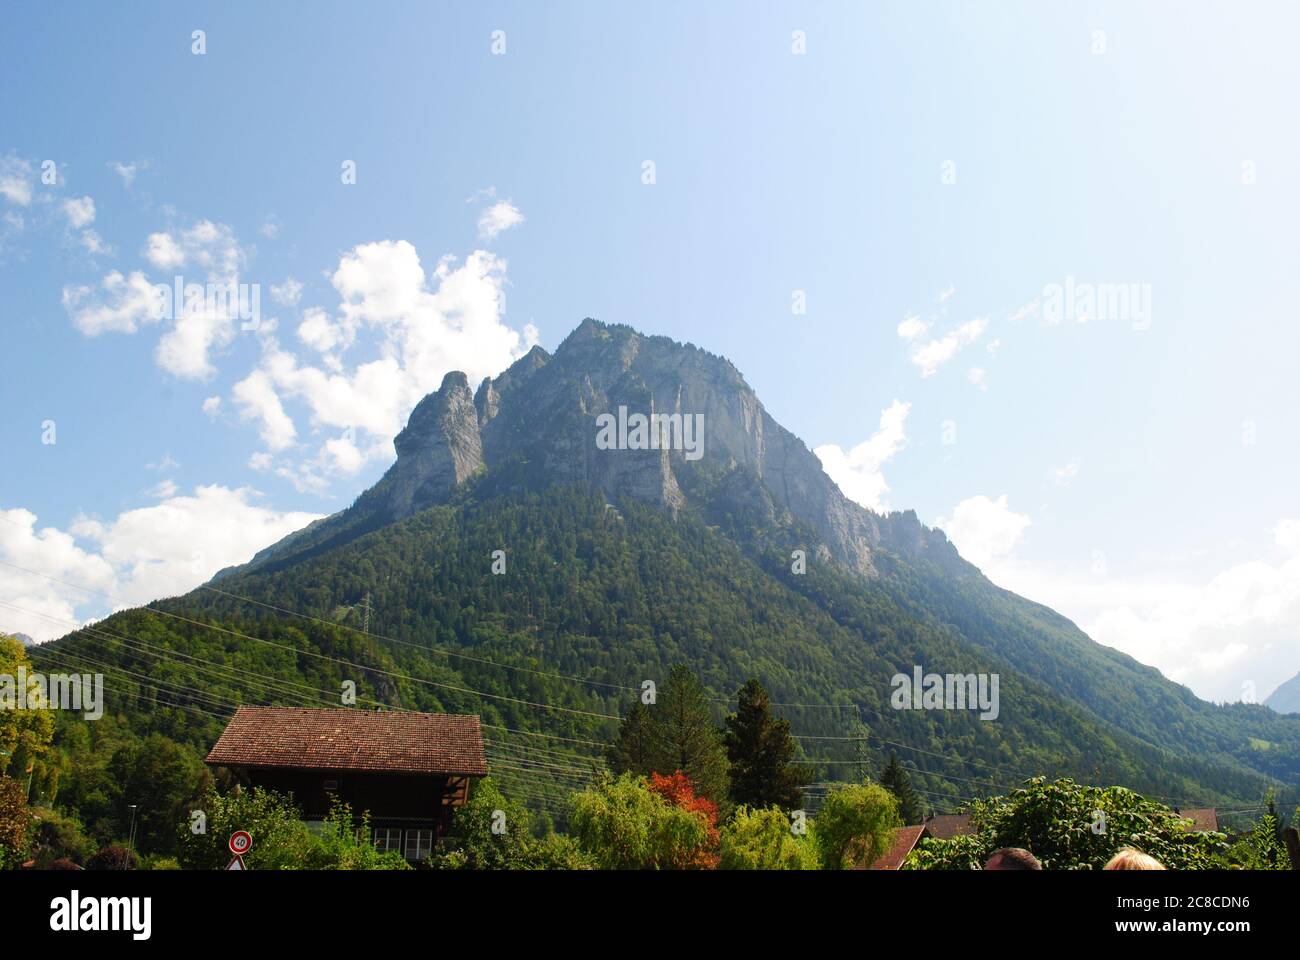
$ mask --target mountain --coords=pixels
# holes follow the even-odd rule
[[[1281,714],[1300,714],[1300,673],[1274,690],[1264,701],[1264,705]]]
[[[9,635],[20,641],[24,647],[28,647],[36,645],[37,642],[31,637],[22,633],[13,633]],[[1,630],[0,634],[4,634]]]
[[[1096,644],[1065,617],[994,585],[911,511],[878,514],[846,499],[805,444],[775,421],[731,362],[696,347],[587,319],[551,354],[537,347],[476,389],[457,371],[417,405],[395,443],[397,459],[381,480],[342,512],[311,524],[188,595],[116,615],[50,646],[48,659],[107,665],[130,724],[202,747],[217,736],[220,715],[235,702],[330,702],[347,680],[357,684],[359,704],[479,712],[490,726],[498,771],[544,799],[554,780],[575,777],[616,733],[616,720],[648,680],[661,680],[674,663],[686,662],[718,700],[718,711],[748,677],[759,676],[794,727],[815,780],[854,779],[897,749],[932,804],[952,808],[965,797],[1001,792],[1036,773],[1125,785],[1193,807],[1227,800],[1256,801],[1268,783],[1300,784],[1300,717],[1282,717],[1260,705],[1213,706],[1124,654]],[[982,720],[974,711],[893,709],[893,677],[924,673],[998,675],[1000,703],[996,719]]]

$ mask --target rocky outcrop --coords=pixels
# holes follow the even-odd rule
[[[453,490],[484,466],[478,415],[465,373],[451,372],[446,375],[439,390],[423,399],[412,412],[406,427],[394,440],[398,459],[382,481],[387,509],[394,520],[447,500]]]

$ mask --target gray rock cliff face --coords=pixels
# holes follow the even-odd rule
[[[589,319],[577,327],[552,356],[537,346],[497,377],[485,379],[472,397],[464,374],[449,373],[439,390],[422,400],[396,441],[398,460],[376,488],[393,520],[447,500],[470,476],[514,462],[527,464],[534,483],[582,483],[614,500],[625,496],[677,513],[688,501],[686,489],[706,491],[726,508],[741,509],[774,519],[792,518],[811,526],[825,541],[834,557],[856,570],[872,573],[875,550],[882,547],[946,564],[960,561],[942,533],[924,528],[912,513],[879,516],[844,497],[806,445],[774,420],[732,363],[698,348]],[[702,445],[695,457],[678,432],[658,449],[601,448],[597,441],[599,415],[619,416],[621,407],[627,414],[701,416]]]
[[[397,459],[382,479],[347,510],[310,526],[262,552],[249,566],[278,561],[305,550],[320,549],[450,500],[470,479],[481,476],[508,489],[577,483],[615,502],[626,497],[677,514],[690,503],[713,515],[741,516],[764,525],[798,522],[813,529],[833,558],[859,572],[873,574],[880,550],[932,561],[958,574],[971,570],[941,532],[924,527],[912,512],[879,515],[845,498],[806,445],[772,418],[737,369],[727,360],[691,345],[588,319],[583,321],[552,355],[537,346],[471,393],[465,373],[448,372],[439,390],[422,399],[395,440]],[[674,417],[660,428],[665,442],[646,447],[598,442],[600,416],[629,420],[636,415]],[[701,428],[695,437],[681,430],[689,418]]]
[[[405,428],[394,440],[398,459],[382,481],[388,510],[394,518],[401,518],[447,499],[453,490],[484,467],[478,412],[465,373],[451,372],[445,376],[439,391],[425,397],[414,409]]]

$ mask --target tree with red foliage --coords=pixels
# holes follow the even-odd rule
[[[678,769],[671,777],[652,772],[647,788],[673,806],[693,814],[704,822],[708,838],[706,844],[692,851],[687,861],[672,865],[680,869],[715,869],[719,861],[720,832],[717,825],[718,811],[717,805],[706,797],[698,796],[690,777]]]

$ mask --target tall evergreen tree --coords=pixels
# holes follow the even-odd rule
[[[610,763],[616,772],[630,772],[644,776],[655,773],[670,777],[679,770],[689,776],[698,794],[723,805],[728,799],[728,761],[703,690],[687,666],[674,666],[652,705],[635,704],[625,716],[616,742],[609,752]]]
[[[631,773],[647,776],[653,771],[651,749],[654,721],[649,708],[638,699],[629,709],[621,722],[617,739],[606,752],[608,763],[615,774]]]
[[[898,760],[896,754],[891,751],[890,757],[880,776],[880,783],[898,800],[899,814],[905,825],[921,824],[925,815],[925,806],[911,785],[906,771]]]
[[[803,774],[793,763],[796,747],[788,721],[772,716],[768,693],[758,679],[751,679],[739,690],[737,711],[726,718],[726,729],[723,739],[731,765],[731,797],[734,803],[758,809],[776,806],[786,811],[798,807],[802,796]]]

